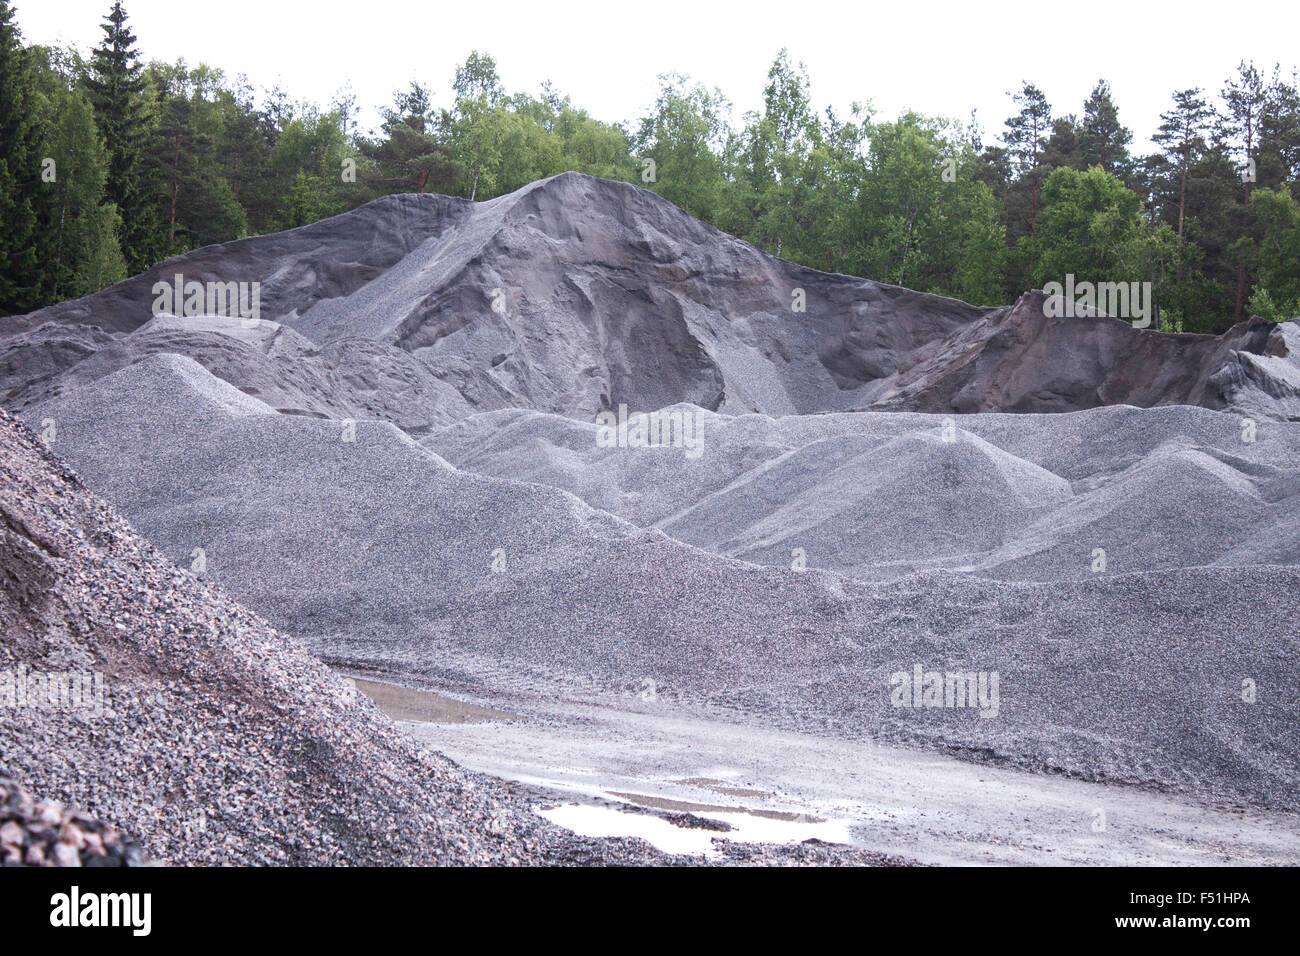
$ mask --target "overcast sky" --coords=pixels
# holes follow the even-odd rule
[[[1164,3],[1104,0],[979,3],[923,0],[866,3],[853,0],[727,3],[669,0],[414,2],[403,0],[227,0],[199,5],[180,0],[126,0],[125,6],[144,58],[200,60],[268,88],[280,82],[292,98],[325,103],[349,83],[363,108],[362,129],[374,125],[375,108],[415,78],[432,87],[438,104],[447,106],[453,69],[474,48],[494,56],[507,90],[536,93],[546,79],[597,118],[617,122],[641,116],[655,100],[658,73],[678,70],[722,90],[734,105],[733,122],[760,104],[767,69],[782,46],[808,67],[815,108],[833,107],[844,117],[853,101],[871,101],[883,119],[907,109],[965,120],[974,107],[989,143],[1014,109],[1007,93],[1026,79],[1043,88],[1055,113],[1082,112],[1082,102],[1099,76],[1110,80],[1123,122],[1135,131],[1135,147],[1145,148],[1172,91],[1198,85],[1217,93],[1240,59],[1253,59],[1269,72],[1277,61],[1288,75],[1296,64],[1300,17],[1296,0],[1266,0]],[[15,0],[18,23],[28,43],[66,43],[87,50],[97,44],[109,0]]]

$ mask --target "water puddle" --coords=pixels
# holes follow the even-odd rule
[[[394,720],[456,724],[496,721],[519,722],[527,719],[518,715],[461,701],[428,691],[417,690],[396,685],[357,678],[350,678],[359,690],[374,701],[381,711]]]
[[[702,815],[722,813],[745,813],[772,820],[797,823],[821,823],[826,822],[819,818],[796,812],[735,807],[679,800],[654,795],[615,791],[609,791],[609,795],[625,801],[643,806],[669,811],[691,813],[698,816]]]
[[[813,839],[829,843],[849,844],[849,821],[827,821],[795,814],[781,814],[792,819],[775,819],[776,811],[750,811],[725,808],[689,811],[696,817],[729,825],[730,829],[723,831],[678,825],[662,817],[600,805],[573,803],[537,811],[541,816],[581,836],[605,838],[612,837],[640,837],[664,853],[717,857],[719,852],[712,841],[722,839],[745,843],[791,844]],[[660,801],[677,805],[681,801]]]

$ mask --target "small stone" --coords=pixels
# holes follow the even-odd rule
[[[60,844],[68,845],[79,851],[85,844],[85,836],[80,828],[72,823],[67,823],[63,827],[59,837]]]
[[[54,858],[58,866],[65,867],[79,867],[81,864],[77,849],[69,844],[65,843],[57,843],[54,849]]]

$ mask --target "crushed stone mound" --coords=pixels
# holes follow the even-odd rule
[[[661,855],[639,840],[588,840],[551,825],[534,812],[544,796],[466,771],[413,743],[346,679],[335,675],[299,644],[147,545],[31,433],[0,411],[0,668],[0,853],[5,863],[107,865],[151,860],[184,864],[412,865],[417,864],[699,864],[702,859]],[[814,848],[746,844],[724,847],[723,864],[898,865],[907,861],[844,847]],[[235,420],[282,417],[247,414],[251,400],[204,372],[187,383],[196,415],[204,404]],[[59,802],[35,802],[13,781]],[[172,358],[177,366],[201,370],[189,360]]]
[[[0,710],[0,751],[8,773],[139,835],[152,857],[178,863],[500,863],[541,861],[545,836],[524,811],[449,763],[416,749],[343,679],[335,676],[288,637],[163,559],[7,416],[0,423],[0,497],[5,585],[0,605],[6,636],[1,667],[34,688],[33,675],[98,675],[99,692],[89,700],[39,701]]]
[[[1011,307],[987,308],[866,280],[819,272],[781,260],[695,220],[674,205],[637,186],[566,172],[481,204],[434,195],[393,195],[308,227],[197,249],[91,296],[6,320],[0,347],[0,404],[19,410],[162,350],[184,354],[276,409],[326,418],[383,418],[416,435],[476,412],[518,407],[589,419],[622,403],[643,412],[682,402],[732,414],[783,415],[866,409],[936,412],[1062,412],[1107,405],[1189,404],[1300,420],[1300,325],[1252,320],[1217,337],[1158,333],[1103,314],[1054,319],[1043,292],[1028,292]],[[176,274],[203,283],[259,283],[259,334],[208,315],[159,322],[153,284],[174,282]],[[794,311],[799,290],[807,308]]]
[[[700,411],[704,451],[693,460],[674,447],[635,449],[598,447],[595,425],[531,411],[489,412],[431,432],[421,443],[463,471],[561,488],[602,510],[710,551],[778,567],[789,567],[794,549],[801,548],[809,566],[878,581],[942,567],[1005,580],[1047,581],[1094,578],[1094,549],[1104,550],[1110,571],[1148,571],[1186,567],[1300,564],[1300,534],[1294,517],[1300,504],[1300,425],[1260,419],[1245,429],[1241,416],[1180,405],[1148,409],[1114,406],[1061,415],[939,415],[862,413],[774,418],[756,415],[733,417]]]
[[[49,801],[37,800],[12,779],[0,775],[0,866],[113,867],[139,866],[146,862],[137,843],[110,825],[105,825],[86,813]]]
[[[319,662],[444,689],[624,704],[652,679],[664,700],[782,727],[905,743],[1023,769],[1184,792],[1201,799],[1300,809],[1296,621],[1300,616],[1300,324],[1246,321],[1218,337],[1162,334],[1099,314],[1057,320],[1041,291],[994,309],[793,265],[721,233],[641,188],[566,173],[482,204],[435,196],[391,196],[310,227],[199,249],[90,297],[6,320],[0,344],[0,398],[160,550],[148,547],[27,435],[4,421],[4,663],[60,673],[98,667],[108,679],[110,716],[8,709],[0,715],[0,754],[15,780],[135,834],[158,859],[255,862],[544,862],[661,860],[637,844],[576,841],[537,819],[526,798],[418,750]],[[913,669],[1001,675],[998,713],[893,706],[892,677]],[[154,308],[153,284],[180,275],[203,282],[260,282],[261,316],[189,315]],[[702,430],[697,450],[602,445],[596,414],[622,408],[685,415]],[[791,851],[727,850],[729,861],[789,860]]]
[[[201,551],[204,574],[335,664],[452,686],[625,703],[651,678],[664,698],[726,709],[807,732],[824,732],[829,718],[845,733],[912,743],[1033,770],[1178,790],[1208,797],[1290,807],[1298,791],[1297,710],[1293,620],[1300,615],[1300,568],[1272,566],[1144,568],[1109,540],[1109,568],[1091,571],[1095,541],[1078,537],[1069,574],[1019,582],[925,568],[875,581],[823,569],[813,547],[801,572],[787,558],[768,567],[712,553],[587,504],[566,489],[467,472],[385,422],[330,422],[272,413],[184,357],[154,356],[35,411],[58,422],[57,445],[176,562],[191,567]],[[1027,526],[1015,509],[1068,509],[1089,483],[1085,476],[1066,482],[1058,456],[1093,432],[1162,460],[1170,439],[1153,432],[1156,422],[1221,455],[1173,453],[1177,465],[1154,476],[1247,476],[1272,495],[1284,492],[1296,425],[1272,424],[1248,450],[1236,448],[1236,419],[1202,409],[1107,409],[1062,416],[970,416],[970,434],[945,443],[937,416],[867,414],[781,419],[713,415],[712,425],[736,444],[827,443],[836,431],[856,435],[877,495],[902,493],[960,548]],[[927,670],[999,672],[1003,699],[996,720],[961,710],[895,708],[890,701],[891,676],[921,663]],[[626,459],[652,461],[651,469],[708,467],[709,453],[692,462],[675,449],[616,450]],[[838,522],[811,496],[816,531],[829,540]],[[853,504],[888,522],[899,501],[868,499]],[[981,501],[999,495],[1002,511],[987,531]],[[897,551],[907,526],[896,525],[876,541]],[[1175,507],[1183,490],[1170,486],[1149,500]],[[839,522],[843,536],[870,534],[861,519]],[[1257,704],[1242,700],[1246,678],[1260,689]],[[962,504],[944,525],[944,501]]]

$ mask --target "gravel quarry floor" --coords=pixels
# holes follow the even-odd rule
[[[847,438],[866,449],[906,449],[863,503],[903,523],[894,525],[824,510],[841,499],[787,488],[789,501],[819,512],[812,522],[757,507],[748,512],[783,528],[780,548],[806,543],[807,566],[759,564],[697,546],[587,503],[568,489],[459,468],[388,423],[360,421],[349,434],[336,422],[279,414],[183,357],[156,355],[34,410],[28,421],[56,420],[58,449],[176,563],[225,588],[336,667],[424,686],[458,685],[486,698],[526,690],[596,703],[637,695],[649,682],[664,699],[725,709],[785,730],[817,733],[831,720],[842,733],[1038,772],[1159,789],[1212,801],[1296,810],[1300,783],[1300,701],[1295,696],[1300,588],[1294,508],[1300,425],[1261,422],[1252,442],[1243,442],[1233,416],[1201,409],[1104,409],[1054,416],[976,416],[954,442],[942,439],[943,416],[878,413],[781,419],[715,416],[720,458],[665,457],[666,449],[621,450],[630,487],[644,467],[668,496],[676,473],[714,484],[742,461],[760,475],[771,456]],[[926,673],[999,675],[1000,700],[991,713],[968,707],[898,706],[893,679],[919,667]],[[908,570],[876,580],[820,563],[837,551]],[[928,563],[937,549],[1005,570],[1003,578]],[[853,455],[813,459],[802,480],[817,482]],[[1125,476],[1153,469],[1160,480],[1131,487]],[[1070,512],[1070,501],[1089,495],[1095,504]],[[1108,563],[1094,572],[1098,548]]]
[[[776,842],[816,839],[935,865],[1102,865],[1135,866],[1294,865],[1300,862],[1300,821],[1294,813],[1208,805],[1181,796],[1016,771],[830,734],[796,733],[644,700],[618,707],[529,699],[505,718],[457,719],[449,697],[432,694],[447,703],[448,718],[397,721],[401,730],[470,769],[540,789],[558,809],[593,809],[595,816],[559,813],[547,817],[586,832],[626,835],[642,833],[663,850],[701,852],[671,828],[661,833],[643,826],[644,807],[717,821]]]

